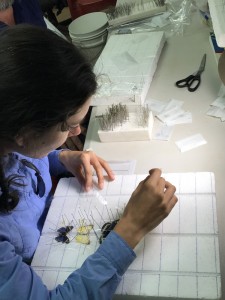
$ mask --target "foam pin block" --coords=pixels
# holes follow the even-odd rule
[[[133,141],[150,140],[152,136],[153,125],[154,123],[154,118],[152,113],[147,106],[128,106],[120,104],[114,104],[114,105],[107,107],[103,114],[100,113],[97,119],[99,123],[100,127],[98,134],[101,142],[126,142]],[[100,107],[98,111],[102,111]]]
[[[149,113],[148,123],[146,127],[138,126],[136,122],[135,123],[136,117],[136,113],[129,113],[129,120],[124,123],[121,125],[116,126],[113,130],[106,131],[102,130],[98,130],[98,134],[101,142],[120,142],[139,141],[150,140],[152,137],[152,130],[153,128],[154,120],[152,112]]]

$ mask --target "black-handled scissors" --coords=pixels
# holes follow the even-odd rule
[[[187,87],[188,91],[192,92],[196,91],[199,86],[201,82],[201,74],[204,70],[205,68],[206,58],[206,54],[204,54],[202,59],[201,62],[200,66],[197,72],[193,74],[192,74],[185,78],[177,81],[176,84],[176,86],[180,88]]]

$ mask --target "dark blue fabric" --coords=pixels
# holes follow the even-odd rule
[[[17,24],[23,24],[21,23],[34,25],[46,28],[47,27],[43,17],[43,13],[42,12],[38,1],[36,0],[15,0],[13,6],[13,10],[15,22]],[[8,26],[2,22],[0,22],[0,31]]]
[[[38,1],[36,0],[15,0],[13,6],[14,15],[15,21],[16,24],[25,23],[31,24],[43,27],[47,27],[44,21],[42,12]]]

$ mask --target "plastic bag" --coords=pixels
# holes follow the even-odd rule
[[[192,0],[182,0],[184,1],[176,0],[166,0],[167,8],[170,13],[169,20],[170,18],[171,26],[171,31],[172,31],[174,35],[182,35],[184,34],[185,26],[190,25],[191,20],[190,13],[192,4]]]

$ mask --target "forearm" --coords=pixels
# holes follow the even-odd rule
[[[56,300],[70,299],[77,300],[87,299],[98,300],[106,300],[111,299],[117,287],[121,277],[135,258],[135,254],[123,240],[114,232],[112,232],[94,254],[85,261],[81,268],[73,272],[68,278],[63,285],[59,285],[53,290],[49,291],[36,274],[29,266],[23,263],[20,257],[13,252],[13,246],[7,242],[0,242],[0,261],[1,265],[0,274],[0,299],[7,299],[22,300],[20,299],[45,300],[49,299]]]
[[[69,150],[65,150],[61,149],[63,150],[55,150],[51,152],[48,154],[49,164],[50,174],[54,176],[58,176],[63,174],[67,172],[68,172],[64,165],[61,162],[59,158],[60,157],[60,153],[64,151],[71,151],[68,149]]]
[[[133,250],[136,246],[141,240],[144,237],[145,233],[140,230],[136,227],[134,223],[130,222],[126,222],[126,220],[122,219],[121,219],[120,220],[115,227],[114,230],[114,231],[130,246]]]

